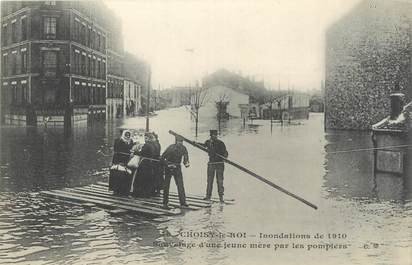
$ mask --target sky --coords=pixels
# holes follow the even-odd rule
[[[104,0],[105,4],[115,13],[122,22],[125,49],[148,62],[152,69],[152,86],[156,89],[166,89],[173,86],[192,86],[204,76],[222,68],[253,78],[258,81],[264,80],[266,87],[270,89],[285,89],[289,87],[298,90],[319,89],[324,76],[324,52],[325,30],[361,0],[205,0],[171,0],[167,1],[153,0]]]

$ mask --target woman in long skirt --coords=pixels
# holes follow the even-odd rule
[[[135,176],[133,187],[133,196],[140,197],[144,197],[153,196],[155,187],[154,168],[153,166],[154,164],[152,159],[155,157],[155,149],[151,141],[153,137],[151,133],[145,133],[145,142],[140,151],[135,152],[135,154],[139,155],[141,160],[139,166],[136,171]]]
[[[131,150],[133,146],[133,143],[131,139],[131,134],[129,130],[124,130],[121,137],[115,140],[114,147],[114,153],[112,161],[112,166],[110,170],[109,183],[109,190],[113,191],[114,195],[128,195],[130,191],[132,179],[131,170],[127,168],[127,164],[130,159],[131,155]]]

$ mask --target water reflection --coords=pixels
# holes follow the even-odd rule
[[[325,166],[326,172],[324,185],[327,189],[328,193],[326,196],[339,199],[346,198],[351,199],[389,201],[398,201],[403,202],[412,198],[410,180],[411,168],[408,162],[403,175],[379,172],[374,169],[374,154],[373,150],[363,150],[359,151],[358,149],[372,149],[373,145],[370,132],[346,131],[328,131],[325,136],[326,141],[325,150]],[[356,150],[352,152],[347,150]]]
[[[111,159],[98,151],[102,148],[107,147],[108,143],[113,141],[113,133],[104,129],[105,123],[97,123],[92,127],[78,127],[74,128],[70,137],[66,136],[62,128],[39,128],[29,127],[25,128],[7,127],[1,127],[1,151],[0,164],[1,168],[0,187],[0,191],[33,191],[79,185],[90,183],[95,179],[96,175],[91,174],[93,170],[105,174],[99,170],[106,167]]]

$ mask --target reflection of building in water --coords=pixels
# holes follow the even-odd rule
[[[332,131],[327,133],[326,137],[327,143],[325,147],[326,152],[325,163],[326,172],[324,184],[328,192],[328,196],[340,198],[370,199],[389,200],[398,200],[402,201],[412,197],[411,176],[411,165],[408,165],[405,169],[404,175],[400,176],[395,174],[374,172],[374,159],[373,144],[369,132],[345,131]]]
[[[0,189],[7,191],[38,190],[49,188],[58,188],[71,186],[86,185],[96,180],[102,172],[101,169],[106,167],[111,159],[111,156],[106,156],[98,152],[105,143],[106,138],[103,121],[100,126],[96,124],[92,127],[86,128],[75,128],[71,137],[66,137],[63,128],[7,127],[1,128],[1,137],[0,164],[4,167],[0,173]],[[90,174],[91,169],[96,170],[95,174]]]
[[[412,4],[408,1],[376,0],[364,0],[349,13],[334,24],[329,28],[326,35],[325,96],[325,127],[333,129],[370,129],[372,125],[385,117],[389,108],[389,94],[397,91],[396,84],[399,83],[399,91],[406,94],[407,99],[411,100],[412,92],[411,65],[412,67],[411,50]]]

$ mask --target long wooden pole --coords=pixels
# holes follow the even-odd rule
[[[220,157],[221,158],[227,163],[247,173],[261,181],[278,190],[294,198],[315,209],[319,208],[317,206],[298,196],[277,185],[269,180],[263,177],[236,163],[218,154],[216,155]],[[195,142],[188,139],[169,129],[169,133],[175,136],[178,136],[188,143],[206,152],[208,152],[206,148],[200,145]]]

